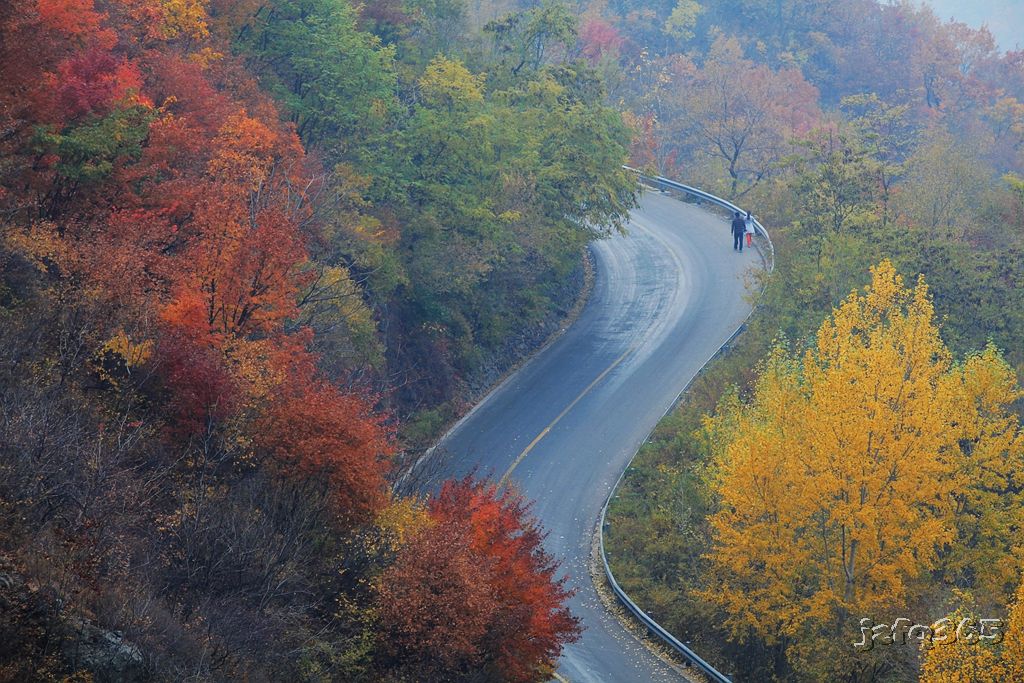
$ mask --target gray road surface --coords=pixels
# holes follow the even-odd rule
[[[756,251],[733,252],[728,224],[721,218],[668,197],[648,191],[631,217],[629,235],[595,243],[596,282],[592,296],[574,326],[493,392],[444,438],[437,453],[445,458],[444,475],[458,475],[474,470],[500,478],[514,466],[508,479],[535,503],[534,511],[549,533],[546,543],[578,591],[570,606],[586,627],[581,640],[565,649],[557,672],[568,681],[639,682],[680,680],[677,673],[650,653],[603,609],[587,571],[591,539],[605,497],[632,455],[680,391],[748,315],[746,276],[762,264]]]

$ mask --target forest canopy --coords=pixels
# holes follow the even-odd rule
[[[526,500],[481,481],[448,482],[434,498],[396,493],[405,460],[471,399],[474,383],[511,364],[573,303],[584,244],[619,230],[634,201],[635,181],[622,170],[631,136],[592,69],[564,51],[577,26],[567,13],[554,33],[531,11],[510,14],[508,32],[473,30],[460,3],[361,5],[342,0],[17,0],[0,6],[0,609],[0,680],[412,680],[416,679],[533,681],[543,677],[581,628],[565,605],[571,593]],[[460,36],[496,49],[443,55],[440,46]],[[510,67],[503,46],[520,44],[528,63]],[[442,619],[409,619],[429,605]]]
[[[640,190],[623,163],[699,186],[748,206],[773,232],[777,261],[744,335],[702,376],[641,452],[609,516],[608,545],[616,575],[637,601],[715,662],[749,680],[938,680],[1013,677],[1022,638],[1012,631],[1002,647],[977,653],[887,651],[863,657],[830,646],[859,611],[900,603],[926,616],[1021,613],[1020,388],[1024,357],[1024,52],[999,50],[992,36],[910,2],[767,0],[13,0],[0,4],[0,680],[545,680],[582,627],[566,607],[570,592],[528,502],[485,481],[453,480],[428,497],[400,484],[407,465],[489,386],[558,328],[584,288],[586,245],[624,230]],[[885,499],[888,519],[860,498]]]
[[[898,609],[929,622],[952,615],[1009,615],[1019,581],[1019,380],[1024,374],[1021,176],[1024,172],[1024,59],[1019,51],[1001,51],[988,31],[941,19],[917,3],[692,1],[590,2],[583,14],[583,55],[609,75],[609,87],[636,133],[630,155],[635,165],[727,197],[750,209],[771,231],[777,259],[745,333],[694,382],[681,406],[664,420],[635,460],[609,513],[608,547],[616,577],[636,601],[683,641],[741,680],[916,680],[999,680],[1012,645],[982,653],[892,648],[856,654],[857,618]],[[905,377],[882,340],[914,308],[935,354],[913,365],[915,374],[930,366],[936,376],[909,394],[925,402],[917,408],[860,394],[886,376]],[[917,437],[899,437],[913,468],[878,445],[886,414]],[[859,303],[882,288],[903,302],[882,315]],[[855,508],[859,491],[893,498],[882,507],[893,516]],[[854,307],[864,319],[838,334],[835,321],[852,319]],[[922,277],[928,292],[904,285]],[[942,439],[920,449],[928,433]],[[900,518],[903,532],[885,526]],[[894,347],[921,351],[908,341]]]

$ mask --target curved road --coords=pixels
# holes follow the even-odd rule
[[[570,585],[578,590],[570,606],[582,620],[585,630],[579,642],[565,648],[557,672],[571,682],[680,681],[678,674],[639,643],[602,607],[588,572],[592,538],[603,501],[624,467],[680,391],[749,314],[744,275],[762,264],[756,251],[732,252],[728,224],[721,218],[658,193],[646,192],[630,219],[629,234],[593,244],[597,275],[593,292],[577,321],[558,339],[497,388],[446,435],[437,450],[445,454],[444,475],[460,475],[475,469],[482,475],[504,476],[534,502],[534,511],[547,530],[546,548],[560,559]]]

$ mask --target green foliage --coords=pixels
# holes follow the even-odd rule
[[[664,27],[665,33],[683,42],[691,40],[695,35],[693,30],[697,23],[698,19],[704,8],[695,0],[678,0],[677,4],[665,22]]]
[[[480,359],[480,350],[492,350],[541,322],[561,295],[552,295],[578,262],[580,249],[590,240],[618,230],[634,200],[635,182],[621,170],[629,135],[617,114],[600,103],[601,89],[592,72],[579,64],[547,67],[501,91],[486,87],[484,79],[453,59],[435,57],[418,80],[419,101],[396,136],[389,193],[377,201],[392,205],[404,227],[395,248],[410,285],[403,290],[409,305],[403,314],[413,322],[433,329],[439,324],[451,340],[455,367],[465,371]]]
[[[796,163],[796,177],[793,185],[794,197],[799,207],[799,218],[802,226],[826,239],[835,237],[855,229],[869,220],[874,209],[875,187],[875,161],[864,148],[846,136],[830,134],[806,141],[805,146],[808,154]]]
[[[267,88],[285,104],[304,142],[312,147],[323,147],[333,159],[352,158],[379,142],[389,116],[395,105],[394,49],[380,45],[378,38],[358,30],[356,12],[346,0],[275,0],[255,19],[240,45],[252,58],[252,64]]]
[[[400,63],[419,67],[437,55],[457,56],[464,47],[469,35],[466,16],[467,0],[405,0],[404,8],[411,16],[412,22],[405,40],[398,44]]]
[[[137,161],[142,153],[142,145],[149,133],[149,128],[157,116],[151,108],[141,105],[128,105],[116,108],[107,115],[87,121],[62,131],[44,127],[37,130],[35,141],[38,150],[42,153],[51,153],[57,156],[56,170],[65,182],[72,184],[98,184],[109,177],[118,162]]]
[[[574,43],[577,33],[576,19],[563,0],[543,0],[527,12],[512,13],[488,23],[483,30],[493,38],[493,59],[499,72],[514,79],[520,75],[538,71],[558,48],[566,49]]]
[[[580,250],[589,240],[619,230],[634,200],[635,182],[622,170],[630,135],[617,113],[604,105],[605,90],[597,73],[581,64],[564,61],[575,38],[575,18],[564,3],[553,0],[494,22],[485,30],[494,44],[490,57],[465,49],[476,40],[464,32],[465,3],[453,0],[394,3],[364,9],[362,18],[392,43],[388,45],[359,28],[360,15],[345,0],[277,0],[255,18],[239,43],[265,82],[285,104],[304,141],[323,150],[329,160],[345,162],[334,176],[332,193],[339,197],[327,262],[350,263],[353,276],[369,284],[368,299],[388,325],[404,338],[387,358],[390,373],[414,376],[398,399],[422,410],[449,402],[459,391],[459,379],[505,348],[510,337],[528,337],[571,293],[559,283],[578,267]],[[459,42],[472,66],[452,55],[438,54]]]

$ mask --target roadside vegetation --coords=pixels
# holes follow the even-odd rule
[[[580,635],[560,572],[525,501],[473,479],[448,483],[430,499],[395,493],[405,454],[427,446],[479,391],[541,341],[578,294],[584,245],[621,230],[638,190],[623,162],[700,186],[750,207],[774,232],[778,265],[745,335],[707,371],[638,457],[611,511],[610,556],[622,583],[659,621],[747,680],[934,680],[1017,677],[1021,633],[988,650],[849,649],[861,617],[977,615],[1020,613],[1020,377],[1024,363],[1024,54],[998,52],[987,32],[944,22],[914,4],[853,1],[624,0],[14,0],[0,4],[0,681],[168,680],[546,681],[563,646]]]
[[[664,419],[634,462],[611,506],[607,543],[615,576],[637,602],[667,628],[741,680],[1010,680],[1020,636],[1014,620],[1005,645],[877,646],[870,652],[855,652],[861,617],[885,624],[904,616],[926,625],[954,614],[1006,618],[1016,601],[1022,560],[1020,480],[1024,447],[1018,422],[1024,361],[1021,251],[1024,232],[1024,83],[1020,53],[999,53],[987,32],[937,20],[928,10],[906,4],[887,5],[866,1],[837,3],[608,3],[592,18],[621,38],[613,54],[630,64],[617,88],[638,131],[633,162],[732,198],[769,225],[777,249],[776,270],[745,333],[697,379],[679,407]]]
[[[635,181],[621,170],[631,136],[591,67],[571,54],[577,24],[564,6],[513,12],[496,24],[472,26],[462,3],[319,0],[17,0],[0,4],[0,681],[266,680],[541,680],[580,628],[565,606],[568,592],[525,500],[479,481],[450,482],[430,501],[393,493],[403,451],[424,445],[465,404],[474,385],[515,361],[572,302],[584,244],[617,230],[634,201]]]

